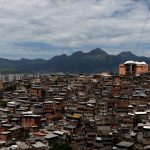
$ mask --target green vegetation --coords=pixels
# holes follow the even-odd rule
[[[73,150],[72,147],[67,144],[62,144],[54,143],[53,146],[54,147],[49,150]]]
[[[7,101],[5,101],[1,100],[0,103],[0,107],[1,107],[5,108],[7,105]]]
[[[26,89],[31,89],[32,85],[33,84],[29,83],[25,85]]]
[[[1,65],[0,70],[1,74],[2,72],[5,73],[22,72],[55,72],[82,73],[95,73],[105,71],[115,72],[114,73],[118,72],[118,65],[128,60],[145,61],[149,64],[150,64],[150,58],[146,57],[139,57],[135,55],[130,52],[123,52],[118,55],[110,55],[106,53],[106,52],[99,48],[96,49],[91,51],[87,53],[80,52],[76,52],[69,56],[65,55],[65,54],[58,56],[56,56],[49,60],[35,59],[36,60],[23,59],[15,61],[11,60],[4,59],[0,59],[0,63]]]
[[[17,84],[14,84],[4,87],[4,92],[8,92],[15,91],[17,87]]]
[[[137,115],[135,115],[134,118],[134,125],[135,127],[138,123],[142,123],[142,119]]]
[[[45,99],[46,95],[46,92],[43,88],[41,92],[42,99]]]
[[[17,73],[16,69],[14,68],[0,68],[0,72],[4,74],[11,73]]]

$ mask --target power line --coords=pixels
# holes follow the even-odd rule
[[[137,50],[140,44],[142,37],[143,33],[145,29],[146,24],[149,16],[150,10],[150,6],[149,4],[148,9],[147,16],[146,16],[144,24],[140,33],[139,39],[138,39],[135,50]]]

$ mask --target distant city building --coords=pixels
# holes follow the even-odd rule
[[[119,69],[119,74],[122,75],[135,75],[145,73],[149,72],[148,71],[148,64],[144,62],[131,61],[127,61],[123,64],[120,64]]]

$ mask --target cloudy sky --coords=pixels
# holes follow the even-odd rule
[[[12,59],[29,58],[39,58],[48,59],[56,55],[64,53],[69,55],[74,52],[81,50],[85,52],[89,51],[92,49],[99,47],[103,49],[110,54],[116,54],[122,51],[131,51],[138,55],[150,56],[150,16],[148,19],[141,41],[141,43],[136,51],[136,45],[145,20],[148,10],[148,6],[149,0],[0,0],[0,57]]]

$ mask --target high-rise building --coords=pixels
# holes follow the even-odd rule
[[[144,62],[131,61],[127,61],[123,64],[120,64],[119,69],[119,74],[122,75],[134,75],[146,73],[148,72],[148,64]]]

